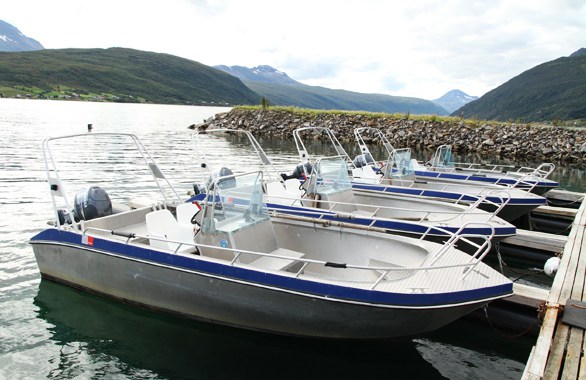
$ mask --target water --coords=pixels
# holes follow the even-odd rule
[[[0,208],[3,216],[0,221],[0,379],[91,378],[126,379],[193,379],[334,377],[339,378],[424,378],[428,379],[519,378],[534,341],[531,337],[507,338],[483,325],[461,320],[417,339],[379,342],[334,342],[279,337],[197,322],[153,312],[83,293],[61,285],[41,280],[28,239],[44,228],[52,213],[43,165],[41,142],[45,137],[87,132],[87,124],[92,123],[95,131],[136,133],[156,158],[161,167],[182,193],[186,193],[195,179],[196,160],[191,150],[189,126],[226,109],[204,107],[120,104],[0,99]],[[293,142],[261,137],[260,143],[283,170],[291,170],[296,162]],[[226,165],[245,169],[253,163],[243,159],[242,146],[237,140],[218,145]],[[575,190],[583,190],[582,170],[564,167],[559,173],[567,177]],[[78,179],[100,180],[81,170]],[[71,147],[72,156],[83,153],[81,147]],[[141,186],[135,181],[127,181],[120,187]]]

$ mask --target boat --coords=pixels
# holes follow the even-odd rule
[[[467,163],[457,163],[453,161],[452,149],[451,145],[442,145],[437,148],[433,157],[424,164],[414,159],[412,163],[414,176],[418,179],[426,181],[439,181],[443,183],[461,183],[461,181],[476,183],[483,185],[490,184],[519,188],[539,195],[543,195],[550,190],[559,187],[559,182],[547,179],[555,169],[555,163],[542,163],[537,168],[523,167],[518,167],[511,165],[498,165]],[[372,155],[364,138],[365,134],[380,142],[385,150],[388,158],[392,155],[395,149],[379,128],[364,127],[354,129],[355,138],[362,154]]]
[[[307,181],[301,181],[297,178],[284,178],[275,167],[253,135],[249,131],[221,128],[195,132],[192,136],[196,156],[202,161],[197,165],[201,170],[201,183],[222,173],[234,173],[233,168],[214,166],[210,162],[212,157],[217,155],[216,148],[210,147],[206,153],[206,146],[213,146],[208,139],[215,138],[225,138],[229,135],[241,136],[238,145],[243,146],[248,140],[250,156],[258,157],[256,169],[263,171],[267,178],[264,187],[269,210],[284,214],[290,214],[312,218],[325,223],[338,222],[349,226],[364,226],[380,228],[390,232],[417,237],[424,235],[430,238],[447,239],[453,233],[460,231],[467,235],[492,235],[494,243],[516,234],[516,227],[491,213],[478,209],[479,201],[467,205],[448,203],[421,197],[406,197],[402,195],[366,192],[353,190],[348,173],[345,158],[338,156],[321,158],[313,164],[311,172],[307,173]],[[198,202],[205,198],[205,191],[200,190],[189,201]]]
[[[509,222],[527,214],[537,207],[547,205],[547,199],[539,195],[509,186],[492,184],[484,184],[473,181],[460,181],[456,183],[433,181],[427,181],[416,178],[412,167],[413,161],[410,156],[410,149],[406,148],[398,150],[391,147],[387,140],[381,140],[386,149],[392,149],[388,161],[377,162],[365,143],[360,146],[361,154],[353,159],[348,155],[334,134],[329,128],[312,126],[295,129],[293,134],[300,159],[303,163],[307,163],[310,159],[320,157],[315,154],[310,155],[308,150],[303,141],[302,134],[319,134],[324,136],[336,153],[346,158],[352,175],[352,187],[356,193],[367,193],[431,199],[460,204],[467,204],[479,202],[478,207],[489,212],[493,212],[502,219]],[[395,168],[387,171],[386,167]]]
[[[500,185],[506,185],[523,189],[539,195],[543,195],[549,191],[559,187],[559,182],[547,178],[555,169],[555,164],[551,163],[542,163],[537,168],[525,167],[517,167],[513,165],[497,165],[453,162],[452,149],[451,145],[441,145],[436,151],[432,159],[423,165],[415,161],[414,172],[417,177],[428,180],[432,180],[436,179],[444,182],[448,182],[464,180],[469,180]]]
[[[321,226],[290,215],[286,218],[271,217],[264,201],[262,171],[215,177],[206,188],[208,196],[200,206],[184,202],[135,134],[90,133],[46,139],[42,144],[53,212],[52,225],[32,237],[30,241],[42,277],[124,302],[200,320],[273,334],[336,339],[375,339],[414,336],[434,330],[492,301],[512,295],[512,282],[480,261],[491,247],[488,237],[471,256],[456,248],[466,237],[455,235],[445,244],[389,234]],[[107,166],[99,175],[86,172],[73,176],[61,175],[52,149],[61,146],[67,159],[63,165],[71,167],[71,152],[96,150],[96,156],[89,155],[93,163]],[[147,176],[141,176],[141,185],[122,189],[116,184],[103,183],[106,174],[127,175],[113,168],[114,162],[134,174],[138,162],[145,163],[152,190],[145,194]],[[120,153],[115,160],[106,159],[110,145]],[[153,202],[149,205],[135,201],[134,189],[138,199],[147,195]],[[85,184],[92,185],[71,197],[71,189]],[[139,153],[132,155],[122,142],[129,142]],[[76,155],[74,167],[80,167],[82,159]]]

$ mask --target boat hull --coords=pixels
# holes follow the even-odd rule
[[[448,188],[448,190],[438,190],[434,184],[429,182],[416,182],[416,187],[410,187],[398,185],[376,184],[353,182],[352,186],[355,192],[364,192],[385,194],[409,196],[421,196],[451,202],[476,202],[479,191],[473,187],[467,186]],[[537,207],[547,205],[547,199],[532,194],[527,196],[511,197],[508,202],[496,215],[502,219],[509,222],[529,213]],[[496,204],[500,204],[505,199],[506,193],[500,194],[498,193],[494,195],[488,195],[487,199]],[[483,203],[478,208],[490,212],[496,211],[495,205]],[[440,188],[446,186],[441,184]]]
[[[506,177],[506,175],[498,176],[495,174],[485,174],[467,173],[463,171],[460,173],[447,172],[431,170],[415,170],[414,175],[420,180],[445,182],[454,183],[467,183],[490,184],[510,186],[515,186],[521,189],[529,189],[533,194],[542,195],[550,190],[560,187],[558,182],[545,179],[533,180],[528,180],[523,183],[518,183],[519,178]]]
[[[289,335],[310,337],[355,339],[375,339],[418,335],[438,328],[487,303],[490,299],[479,300],[433,307],[427,306],[392,306],[338,299],[317,294],[310,294],[247,281],[240,278],[231,278],[175,266],[165,263],[148,260],[150,250],[142,253],[141,258],[106,252],[79,244],[61,241],[33,240],[32,245],[39,268],[43,277],[94,293],[145,307],[206,321],[253,330]]]
[[[507,224],[498,225],[494,224],[491,226],[481,225],[485,220],[476,221],[481,224],[465,226],[461,231],[462,223],[444,223],[440,222],[427,224],[419,223],[413,220],[407,220],[384,218],[374,218],[362,215],[355,216],[349,213],[342,212],[338,212],[295,205],[287,205],[280,203],[266,202],[269,210],[282,214],[287,214],[311,218],[318,218],[322,221],[332,221],[341,223],[345,223],[349,226],[353,225],[373,227],[382,229],[405,236],[419,238],[423,235],[428,236],[436,241],[444,241],[450,236],[449,233],[455,233],[459,232],[464,235],[493,236],[493,242],[497,242],[505,238],[516,234],[516,229],[513,225]],[[377,188],[372,185],[366,185],[376,189],[372,192],[364,192],[364,194],[371,196],[394,196],[394,194],[376,190]],[[204,202],[206,194],[199,194],[189,199],[188,202]]]

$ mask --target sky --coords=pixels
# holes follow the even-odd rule
[[[532,67],[568,55],[586,45],[586,1],[580,0],[254,0],[111,0],[90,1],[70,0],[0,0],[0,18],[18,28],[24,35],[36,39],[47,49],[123,47],[171,54],[209,65],[272,66],[304,84],[361,92],[434,99],[453,89],[459,89],[470,95],[480,96]]]

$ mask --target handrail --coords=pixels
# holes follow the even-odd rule
[[[309,264],[316,264],[339,269],[349,269],[382,271],[387,273],[392,272],[400,272],[405,271],[416,272],[445,269],[454,268],[464,268],[464,274],[461,279],[463,279],[480,261],[485,255],[473,256],[469,262],[460,264],[444,265],[431,265],[412,267],[397,267],[358,265],[344,263],[340,263],[304,258],[300,258],[269,253],[259,252],[235,248],[215,246],[193,242],[193,243],[179,241],[171,239],[166,239],[154,236],[138,234],[132,234],[132,237],[127,239],[126,244],[137,244],[130,241],[132,239],[145,239],[161,241],[180,245],[174,250],[173,254],[182,254],[179,250],[180,247],[185,245],[197,248],[206,248],[235,253],[235,257],[245,254],[261,257],[269,257],[303,263],[302,267],[296,273],[290,272],[294,277],[299,277],[302,273],[304,268]],[[88,227],[83,230],[82,236],[89,235],[88,232],[92,231],[99,232],[106,234],[127,236],[117,231],[93,227]],[[452,242],[448,248],[445,244],[441,248],[447,252],[449,249],[454,247],[456,242],[465,236],[461,236]],[[230,261],[227,265],[234,266],[238,265],[240,266],[249,264],[240,263],[235,259]],[[375,289],[382,280],[378,279],[372,282],[371,289]],[[192,256],[193,258],[201,260],[203,256]],[[434,257],[437,253],[429,253]],[[491,238],[483,237],[489,240]],[[437,262],[437,259],[432,262]]]
[[[416,214],[423,214],[423,216],[418,218],[419,220],[414,222],[423,222],[431,216],[435,216],[439,214],[445,214],[453,216],[449,218],[439,219],[433,222],[440,222],[451,221],[464,218],[468,216],[488,216],[488,221],[494,216],[493,213],[479,210],[475,213],[470,207],[462,212],[445,210],[447,211],[429,211],[390,206],[373,205],[357,203],[337,201],[330,201],[318,199],[314,201],[314,202],[332,206],[328,209],[323,209],[321,213],[328,212],[336,213],[336,215],[348,215],[353,216],[350,218],[360,218],[360,215],[355,215],[349,212],[339,212],[332,209],[336,206],[341,205],[355,206],[382,211],[386,210]],[[280,195],[270,195],[269,193],[268,198],[282,199],[294,201],[312,201],[308,198],[299,198]],[[399,218],[381,217],[374,215],[370,217],[382,220],[402,220]],[[320,210],[318,207],[309,207],[316,210]],[[318,213],[320,211],[313,211]]]
[[[453,173],[461,170],[463,166],[468,165],[466,169],[477,170],[476,174],[484,174],[499,171],[497,168],[507,168],[518,169],[515,171],[507,171],[503,173],[511,176],[517,174],[523,174],[523,182],[518,182],[514,185],[524,185],[532,190],[535,186],[530,179],[531,175],[545,180],[555,169],[555,164],[551,163],[542,163],[537,168],[525,167],[516,167],[512,165],[504,165],[496,164],[490,169],[474,169],[473,166],[491,166],[488,164],[480,164],[456,162],[450,162],[456,167],[447,167],[443,166],[433,167],[429,169],[440,169],[448,173]],[[381,140],[389,156],[396,150],[390,143],[384,134],[380,129],[371,127],[361,127],[354,130],[355,137],[362,153],[371,153],[361,133],[367,131],[372,133]],[[442,148],[447,147],[451,150],[451,146],[444,144],[437,148],[434,156],[430,162],[434,162],[434,160]],[[495,182],[500,185],[505,185],[503,182]],[[508,178],[513,180],[516,178]]]
[[[395,149],[386,137],[384,133],[380,129],[372,127],[360,127],[354,129],[354,134],[360,150],[363,155],[367,153],[372,156],[367,144],[362,135],[363,132],[369,132],[376,136],[380,139],[388,154],[390,156]]]
[[[194,132],[191,136],[193,146],[198,156],[204,161],[201,163],[206,165],[200,165],[200,170],[204,168],[210,169],[206,157],[204,150],[200,153],[199,145],[197,141],[197,136],[203,134],[226,133],[232,133],[246,136],[251,144],[252,147],[258,157],[263,168],[263,172],[272,180],[277,180],[284,182],[278,171],[275,167],[254,136],[248,131],[236,129],[224,128],[216,128],[212,129],[208,129]],[[202,183],[206,182],[202,170]]]
[[[309,160],[309,155],[304,143],[301,137],[300,132],[309,131],[320,131],[320,133],[325,134],[329,139],[338,155],[343,157],[351,163],[350,157],[344,149],[339,141],[336,137],[331,129],[324,127],[308,126],[310,127],[304,127],[298,128],[293,131],[293,135],[294,139],[300,158],[301,162],[304,163]]]
[[[470,209],[479,208],[481,204],[493,205],[495,209],[492,213],[493,217],[497,215],[501,210],[511,202],[510,189],[503,187],[502,189],[496,188],[484,188],[476,194],[468,193],[460,193],[447,190],[452,184],[446,184],[442,187],[437,189],[426,189],[418,187],[416,181],[404,179],[396,179],[393,181],[402,182],[408,182],[404,185],[399,186],[411,190],[415,192],[407,195],[414,198],[428,198],[433,196],[425,193],[434,192],[443,192],[455,195],[456,197],[449,198],[451,202],[455,204],[468,206]],[[397,186],[386,184],[383,182],[373,185],[381,189],[372,189],[364,188],[356,189],[356,191],[371,193],[384,193],[393,194],[395,191],[389,191],[397,188]],[[364,183],[358,183],[362,186],[368,186],[374,184]],[[500,199],[500,202],[496,202],[490,199],[494,197]],[[530,195],[526,194],[522,194],[525,197]],[[442,185],[438,183],[435,185]]]
[[[115,136],[129,138],[134,145],[138,153],[144,162],[149,171],[165,202],[169,202],[166,192],[163,189],[159,180],[163,181],[173,194],[177,201],[183,202],[177,191],[174,187],[162,172],[153,157],[136,135],[128,133],[110,132],[97,132],[93,133],[73,134],[47,138],[43,140],[42,146],[45,169],[50,188],[50,192],[52,203],[54,209],[55,225],[61,228],[62,226],[59,222],[59,209],[55,197],[59,197],[63,198],[63,206],[68,214],[72,224],[76,229],[81,230],[84,228],[84,220],[76,221],[71,210],[73,209],[69,200],[55,160],[51,148],[51,143],[59,140],[81,138],[88,138],[97,139],[101,137],[110,137]]]

